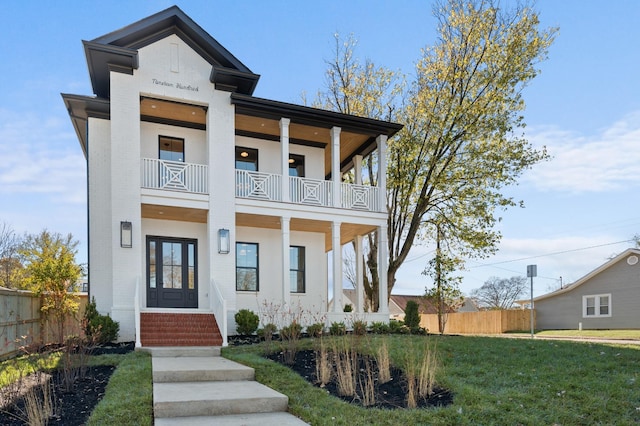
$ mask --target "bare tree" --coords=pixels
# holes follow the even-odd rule
[[[22,267],[18,256],[18,251],[21,241],[11,226],[4,221],[0,226],[0,286],[3,287],[10,288],[15,287],[12,283],[12,276],[15,270]]]
[[[478,289],[473,290],[471,294],[477,301],[480,306],[489,309],[508,309],[512,308],[515,302],[523,293],[527,285],[527,281],[526,277],[520,276],[515,276],[508,279],[493,277],[490,278]]]

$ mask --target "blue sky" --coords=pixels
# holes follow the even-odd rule
[[[542,72],[525,91],[527,136],[535,146],[546,145],[554,159],[524,174],[518,186],[507,189],[514,198],[524,200],[526,207],[503,212],[500,227],[503,237],[497,254],[486,260],[469,262],[462,286],[464,292],[480,287],[489,276],[526,275],[526,264],[537,264],[539,277],[534,280],[535,294],[542,294],[555,284],[573,282],[629,246],[629,238],[640,231],[640,83],[638,78],[640,66],[640,1],[538,0],[537,5],[543,25],[561,27],[547,61],[540,65]],[[171,6],[173,2],[148,0],[99,2],[75,1],[53,2],[45,1],[9,2],[3,6],[0,22],[4,34],[0,41],[3,62],[0,72],[0,218],[20,233],[48,230],[73,234],[80,242],[79,260],[86,263],[86,214],[85,161],[59,93],[92,94],[81,40],[91,40]],[[429,1],[363,1],[325,0],[321,2],[283,1],[184,1],[177,5],[261,78],[254,95],[299,104],[304,93],[311,99],[324,83],[325,59],[332,55],[333,33],[354,34],[359,42],[357,54],[378,64],[410,74],[422,48],[436,39]],[[399,274],[395,292],[421,294],[428,281],[420,274],[432,254],[432,247],[416,246]]]

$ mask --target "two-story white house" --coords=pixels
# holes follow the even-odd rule
[[[259,78],[176,6],[84,44],[94,96],[62,94],[87,162],[88,180],[89,291],[101,313],[107,314],[120,323],[120,340],[134,340],[143,345],[225,345],[227,335],[235,333],[234,313],[245,307],[257,313],[266,304],[313,312],[328,321],[342,320],[342,246],[355,242],[356,251],[362,250],[362,237],[378,229],[381,271],[387,267],[386,158],[386,140],[402,128],[399,124],[346,115],[252,96]],[[376,155],[379,173],[377,186],[362,185],[362,157]],[[379,312],[367,314],[370,320],[388,321],[386,274],[381,275]],[[356,265],[359,283],[356,312],[362,314],[362,261]],[[345,183],[342,175],[351,170],[356,183]],[[337,299],[329,313],[327,307],[333,294]]]

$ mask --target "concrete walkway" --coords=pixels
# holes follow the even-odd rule
[[[277,425],[293,426],[308,424],[287,412],[288,397],[255,381],[254,369],[220,357],[220,347],[193,347],[191,348],[143,348],[152,354],[153,386],[153,401],[155,424],[159,426],[172,425],[258,425],[262,426]]]

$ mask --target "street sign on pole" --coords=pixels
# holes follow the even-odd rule
[[[531,334],[531,338],[534,338],[534,317],[533,286],[533,278],[537,276],[537,265],[527,265],[527,277],[531,277],[530,296],[530,314]]]

